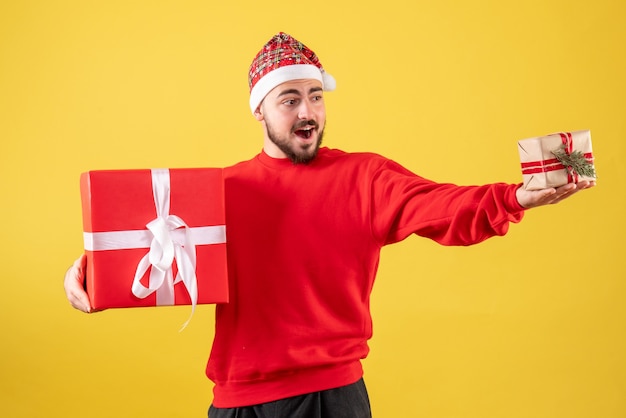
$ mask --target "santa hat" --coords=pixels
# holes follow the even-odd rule
[[[324,91],[331,91],[335,89],[336,85],[335,79],[329,74],[325,72],[319,60],[313,51],[286,33],[280,32],[267,42],[254,59],[250,67],[248,80],[250,89],[250,107],[253,113],[268,93],[278,85],[291,80],[304,79],[315,79],[321,81]]]

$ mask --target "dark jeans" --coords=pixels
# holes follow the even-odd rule
[[[371,412],[368,394],[363,379],[353,384],[338,388],[293,397],[258,405],[239,408],[216,408],[211,405],[208,412],[209,418],[371,418]]]

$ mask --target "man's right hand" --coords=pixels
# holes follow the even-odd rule
[[[66,271],[64,282],[64,286],[67,298],[72,306],[76,309],[88,313],[92,312],[88,296],[84,289],[85,273],[86,261],[86,257],[83,253],[79,258],[75,260],[72,266]]]

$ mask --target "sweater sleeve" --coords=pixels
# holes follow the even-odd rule
[[[506,235],[510,222],[517,223],[523,218],[524,210],[517,201],[515,193],[520,184],[497,183],[480,186],[459,186],[447,183],[437,183],[418,176],[393,161],[387,160],[374,174],[371,180],[371,220],[374,237],[383,245],[401,241],[413,233],[433,240],[444,245],[464,246],[479,243],[492,236]]]

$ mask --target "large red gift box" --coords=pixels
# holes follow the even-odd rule
[[[190,305],[228,302],[225,220],[222,168],[193,168],[188,169],[121,170],[92,171],[81,174],[81,190],[85,251],[87,257],[86,288],[93,309],[174,305]]]

